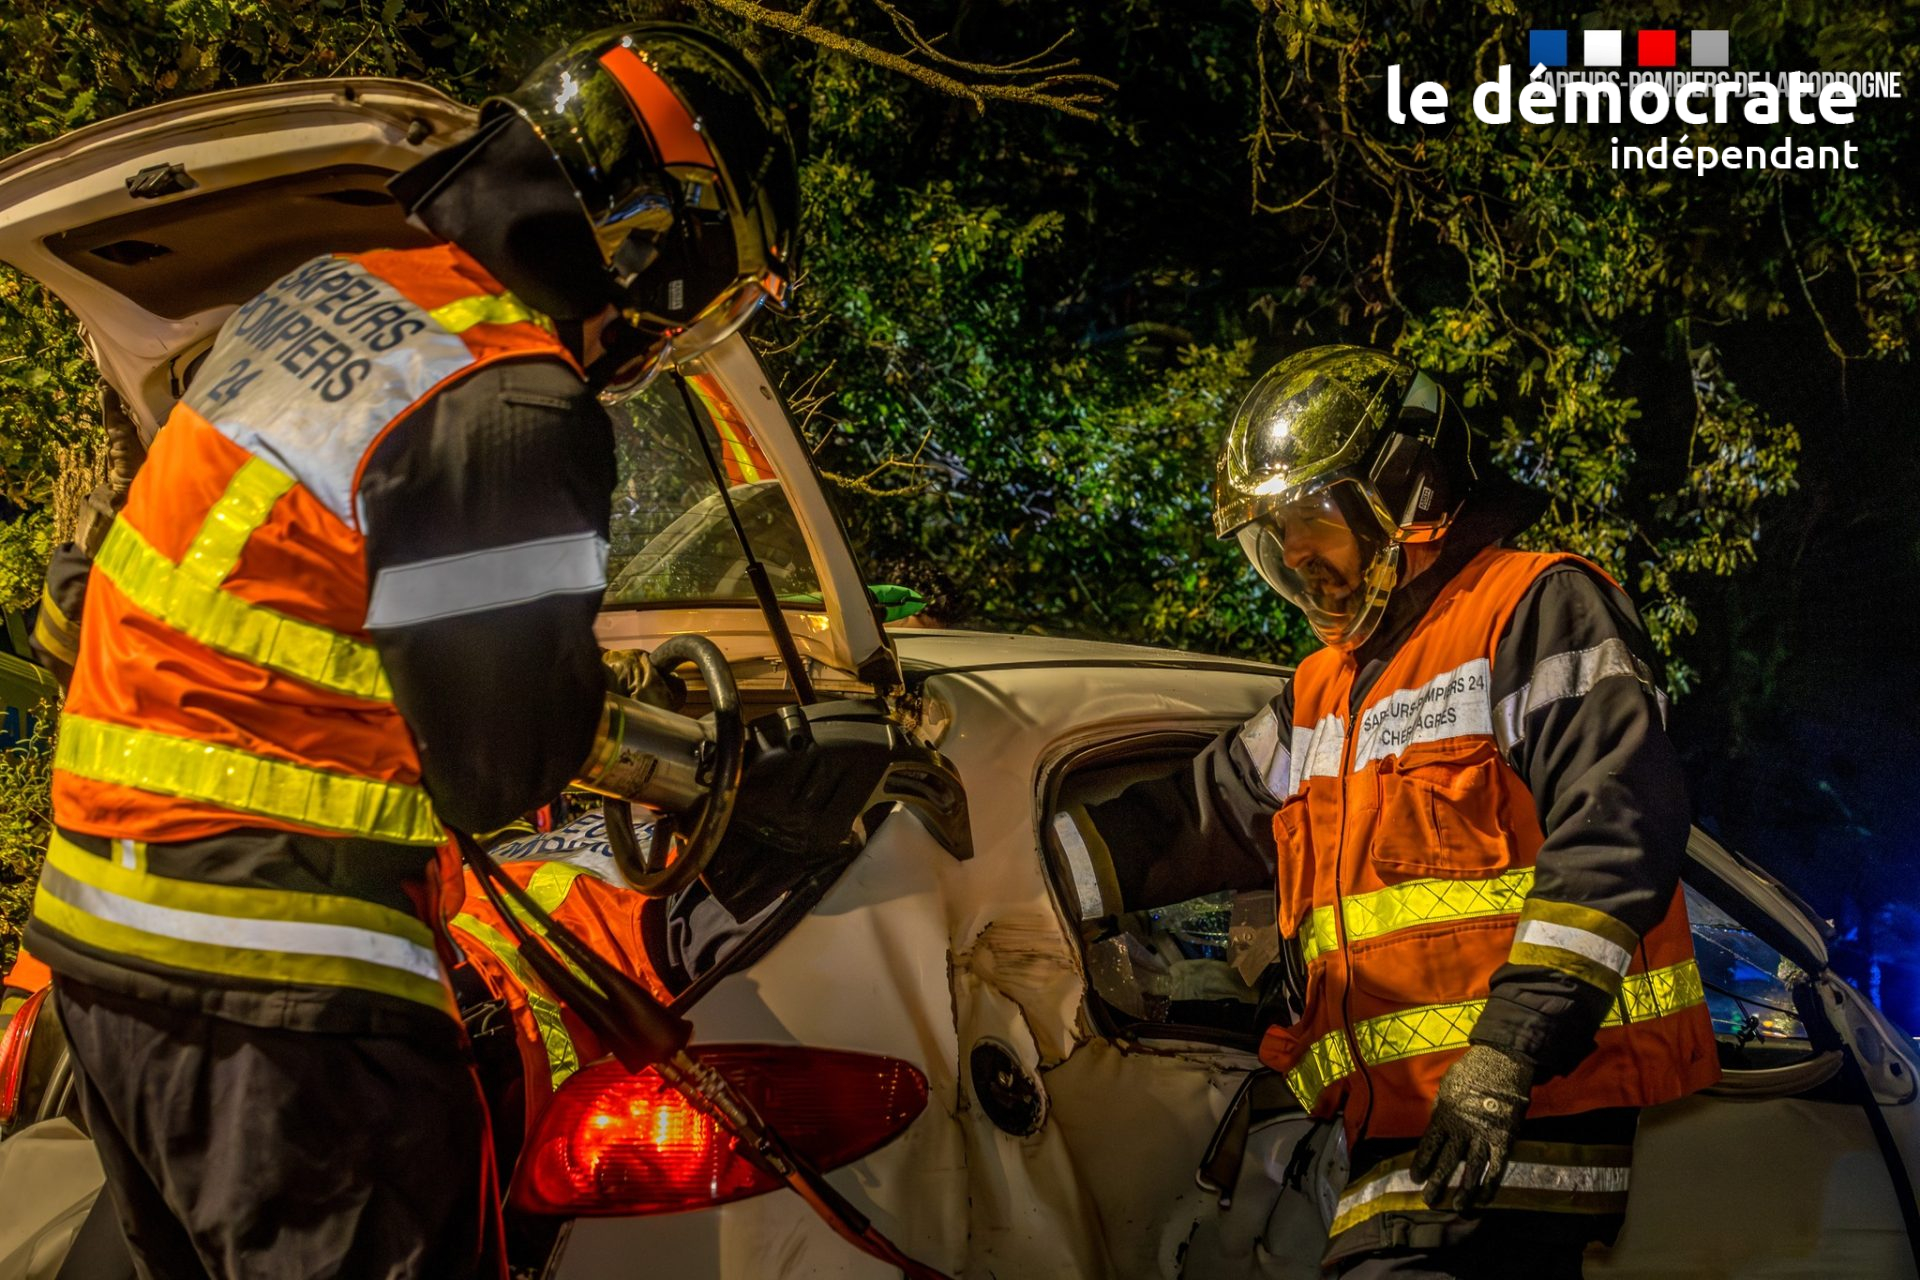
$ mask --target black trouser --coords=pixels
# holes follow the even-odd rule
[[[1467,1212],[1421,1210],[1380,1215],[1336,1240],[1324,1265],[1344,1280],[1435,1280],[1458,1277],[1464,1280],[1580,1280],[1585,1251],[1592,1242],[1612,1243],[1624,1223],[1624,1213],[1558,1212],[1512,1208],[1489,1208]],[[1517,1136],[1520,1140],[1580,1146],[1631,1147],[1637,1130],[1639,1112],[1631,1108],[1616,1108],[1524,1121]],[[1403,1157],[1417,1146],[1417,1139],[1364,1139],[1355,1147],[1352,1164],[1359,1177],[1393,1157]]]
[[[1426,1248],[1397,1249],[1355,1258],[1336,1273],[1343,1280],[1581,1280],[1584,1253],[1593,1235],[1587,1224],[1568,1215],[1488,1212],[1469,1235],[1457,1243]]]
[[[448,1280],[505,1275],[485,1110],[469,1060],[453,1033],[440,1043],[263,1028],[138,1001],[57,977],[59,1012],[75,1061],[82,1112],[100,1155],[113,1201],[143,1278],[221,1280],[333,1277]]]

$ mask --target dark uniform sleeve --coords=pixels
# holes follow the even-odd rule
[[[1167,778],[1135,784],[1110,801],[1087,806],[1089,814],[1111,853],[1122,903],[1127,911],[1161,906],[1228,889],[1238,891],[1271,889],[1275,881],[1275,851],[1271,817],[1290,786],[1291,686],[1247,722],[1221,735],[1200,752],[1188,769]]]
[[[53,552],[30,638],[36,659],[56,675],[63,688],[70,683],[78,657],[79,632],[88,578],[93,562],[78,544],[70,542],[59,546]]]
[[[430,398],[393,429],[372,455],[359,490],[371,592],[367,625],[420,753],[426,787],[444,821],[467,831],[490,831],[557,795],[586,760],[607,687],[592,626],[604,590],[614,465],[610,420],[577,374],[557,360],[541,359],[491,365]]]
[[[1626,594],[1579,567],[1551,569],[1529,589],[1496,652],[1493,672],[1496,739],[1531,791],[1545,838],[1508,963],[1493,974],[1489,1002],[1470,1039],[1533,1059],[1543,1079],[1569,1071],[1587,1054],[1641,938],[1664,917],[1676,888],[1691,824],[1679,759],[1664,729],[1665,701],[1657,686],[1655,654]]]

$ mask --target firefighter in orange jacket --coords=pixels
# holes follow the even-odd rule
[[[614,462],[611,424],[596,396],[721,340],[787,286],[797,200],[791,144],[763,83],[737,53],[693,29],[658,24],[595,35],[553,56],[515,93],[487,104],[474,135],[397,178],[391,188],[412,222],[438,240],[427,247],[320,258],[294,268],[232,315],[151,449],[88,570],[83,548],[64,549],[49,578],[74,672],[54,757],[54,836],[35,900],[28,945],[52,970],[86,1119],[143,1275],[457,1277],[501,1272],[483,1109],[442,960],[462,881],[442,824],[487,831],[554,796],[598,754],[613,717],[592,625],[605,581]]]
[[[1690,820],[1646,636],[1626,596],[1600,569],[1574,556],[1523,553],[1505,542],[1540,513],[1538,497],[1494,471],[1435,382],[1399,361],[1363,348],[1325,346],[1285,359],[1247,395],[1221,453],[1215,492],[1217,533],[1236,537],[1261,577],[1301,610],[1327,647],[1308,655],[1281,696],[1202,753],[1189,777],[1137,787],[1090,812],[1113,850],[1126,902],[1143,907],[1222,887],[1276,886],[1282,947],[1293,967],[1297,1017],[1268,1031],[1260,1053],[1313,1116],[1340,1118],[1353,1172],[1335,1207],[1325,1264],[1348,1276],[1578,1277],[1585,1245],[1617,1233],[1625,1208],[1637,1111],[1712,1084],[1719,1068],[1678,880]]]

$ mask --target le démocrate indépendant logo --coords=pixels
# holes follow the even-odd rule
[[[1735,69],[1729,30],[1580,30],[1533,28],[1527,33],[1527,66],[1517,87],[1510,63],[1471,91],[1474,117],[1490,125],[1529,124],[1706,126],[1743,122],[1758,125],[1851,125],[1863,99],[1897,99],[1903,97],[1900,72],[1818,72]],[[1616,169],[1671,169],[1703,175],[1716,169],[1859,169],[1856,143],[1844,139],[1806,146],[1787,133],[1767,143],[1708,145],[1686,133],[1641,143],[1610,138],[1610,161]],[[1445,124],[1452,104],[1446,85],[1426,80],[1404,89],[1400,64],[1388,67],[1385,101],[1393,123]]]

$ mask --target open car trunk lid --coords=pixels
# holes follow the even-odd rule
[[[426,86],[383,78],[343,78],[258,86],[182,99],[100,122],[0,161],[0,259],[45,285],[77,315],[101,374],[122,395],[145,434],[158,430],[230,311],[289,270],[319,254],[428,244],[426,233],[408,225],[384,186],[389,177],[457,138],[475,119],[474,110]],[[771,464],[810,563],[813,598],[784,610],[804,658],[853,682],[890,683],[898,668],[806,446],[746,341],[738,336],[702,358],[695,370],[709,390],[729,402]],[[651,648],[669,635],[691,631],[712,635],[736,663],[768,659],[776,648],[750,598],[706,601],[636,599],[602,617],[601,638],[610,645]]]
[[[426,243],[425,233],[409,227],[383,186],[387,179],[444,144],[473,121],[472,110],[427,87],[396,80],[356,78],[261,86],[201,96],[137,111],[72,132],[0,162],[0,259],[38,280],[68,305],[85,328],[92,353],[106,380],[122,394],[143,431],[155,431],[177,399],[189,368],[233,308],[294,266],[323,252]]]

